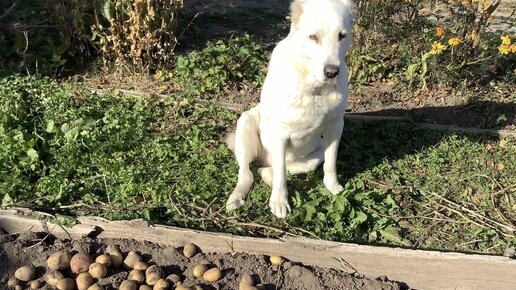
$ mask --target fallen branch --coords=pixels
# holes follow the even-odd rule
[[[468,208],[458,204],[438,194],[433,192],[429,192],[429,194],[434,196],[457,208],[466,212],[480,219],[485,221],[484,224],[492,228],[496,228],[492,225],[495,225],[508,231],[511,232],[511,236],[514,236],[514,233],[516,233],[516,228],[513,227],[499,222],[473,211]],[[447,207],[448,208],[454,212],[455,212],[463,216],[463,213],[451,208]]]
[[[14,2],[10,7],[6,9],[2,15],[0,15],[0,20],[1,20],[6,17],[11,13],[13,12],[16,7],[21,1],[22,0],[18,0]],[[3,26],[4,25],[0,25],[1,26]]]

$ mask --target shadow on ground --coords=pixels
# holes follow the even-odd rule
[[[503,103],[487,101],[474,101],[464,105],[454,106],[433,106],[410,108],[404,109],[392,108],[368,111],[363,111],[355,114],[358,115],[377,116],[400,117],[406,118],[415,122],[463,127],[470,127],[488,129],[516,129],[516,103]]]
[[[178,30],[178,35],[179,41],[178,52],[194,48],[201,48],[205,46],[207,41],[213,42],[219,39],[226,39],[232,36],[247,33],[259,40],[265,46],[274,44],[288,33],[289,25],[289,21],[285,18],[289,13],[290,0],[273,1],[269,0],[265,1],[242,0],[230,1],[194,1],[186,1],[184,8],[180,13],[180,24]]]

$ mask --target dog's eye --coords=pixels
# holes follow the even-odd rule
[[[344,32],[340,32],[339,35],[339,41],[346,37],[347,35],[348,34]]]
[[[318,40],[318,36],[315,34],[311,34],[309,37],[310,39],[317,42]]]

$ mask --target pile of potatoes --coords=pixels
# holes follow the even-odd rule
[[[73,255],[68,251],[55,252],[47,260],[46,272],[42,279],[35,279],[36,272],[33,266],[24,266],[16,270],[13,277],[8,281],[8,287],[20,290],[28,288],[33,289],[42,289],[45,283],[55,290],[101,290],[105,288],[97,282],[107,276],[109,268],[124,268],[129,272],[126,280],[122,281],[117,289],[124,290],[202,290],[201,286],[188,287],[184,285],[181,276],[174,274],[166,276],[162,269],[156,265],[149,265],[143,261],[142,257],[137,251],[130,251],[125,257],[116,245],[109,245],[105,252],[94,259],[87,253],[80,252]],[[196,278],[212,284],[222,278],[222,271],[216,267],[211,267],[207,264],[199,264],[193,267],[192,274]],[[239,290],[265,289],[261,284],[255,285],[252,276],[245,274],[240,282]],[[190,243],[183,246],[183,253],[185,257],[190,258],[196,255],[200,251],[196,245]],[[283,258],[278,256],[270,256],[271,264],[278,265],[283,264]],[[64,273],[69,273],[70,277],[66,277]]]

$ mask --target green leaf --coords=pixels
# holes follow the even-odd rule
[[[399,234],[399,229],[393,226],[388,226],[388,227],[382,230],[378,230],[382,238],[390,242],[391,242],[408,247],[412,245],[409,241],[405,240],[402,239]]]
[[[46,132],[54,132],[55,124],[56,123],[52,120],[50,120],[47,124],[46,128]]]
[[[112,17],[111,12],[111,0],[105,0],[99,4],[101,4],[100,10],[101,14],[101,15],[107,19],[109,21],[110,21]]]
[[[312,217],[317,211],[315,207],[310,205],[305,205],[305,216],[304,220],[305,222],[313,220],[312,219]]]
[[[39,157],[39,155],[37,151],[31,148],[27,151],[27,155],[33,160],[37,160]]]
[[[335,197],[335,200],[333,204],[333,210],[337,211],[343,214],[347,214],[350,208],[350,204],[348,200],[345,196],[339,195]]]
[[[15,48],[18,54],[22,54],[26,51],[28,44],[26,35],[22,32],[17,32],[15,35]]]
[[[360,223],[365,222],[367,220],[368,216],[364,212],[360,211],[356,211],[356,215],[354,219],[356,221]]]
[[[56,214],[55,219],[50,221],[55,224],[64,226],[69,227],[71,227],[78,223],[77,219],[71,216],[66,215]]]
[[[13,199],[11,197],[7,192],[6,194],[4,194],[2,201],[2,206],[6,206],[11,204],[13,203]]]
[[[150,217],[150,212],[148,208],[144,208],[144,210],[143,208],[141,212],[142,218],[143,218],[147,220],[148,220],[152,219]]]

